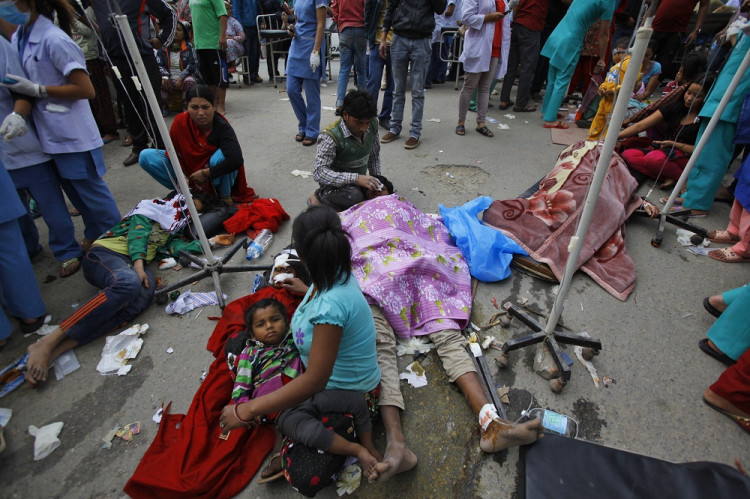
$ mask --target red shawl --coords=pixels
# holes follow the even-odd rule
[[[241,492],[254,476],[273,446],[275,434],[270,426],[262,425],[252,430],[239,429],[231,431],[227,440],[220,440],[219,416],[223,407],[230,402],[233,382],[224,353],[224,343],[229,336],[245,329],[244,313],[251,305],[263,298],[274,297],[284,304],[290,318],[303,297],[271,287],[266,287],[251,295],[243,297],[228,304],[207,345],[216,358],[210,367],[206,378],[200,386],[186,415],[169,414],[169,405],[165,411],[157,435],[123,490],[129,495],[138,498],[230,498]]]
[[[211,157],[218,148],[208,143],[207,138],[199,129],[197,124],[191,118],[186,110],[176,116],[170,128],[170,136],[174,146],[184,174],[187,178],[196,171],[206,167]],[[256,195],[253,189],[248,187],[243,166],[238,169],[238,174],[232,189],[231,195],[233,200],[239,203],[248,203],[255,199]],[[213,186],[209,183],[197,183],[190,180],[190,189],[214,195]],[[221,119],[228,123],[222,115],[216,113]]]

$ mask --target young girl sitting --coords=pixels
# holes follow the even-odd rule
[[[250,306],[245,317],[249,336],[237,362],[235,383],[232,394],[233,404],[239,404],[274,391],[298,376],[303,369],[302,363],[287,321],[287,313],[283,304],[272,298],[265,298]],[[282,476],[280,459],[281,441],[281,434],[276,429],[276,441],[269,464],[261,471],[260,484],[277,479]],[[263,423],[274,422],[279,413],[260,418]]]

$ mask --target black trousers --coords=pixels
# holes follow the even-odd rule
[[[118,99],[124,107],[127,127],[129,132],[133,138],[132,152],[137,153],[149,147],[148,142],[150,137],[152,141],[152,148],[163,149],[164,145],[150,108],[147,104],[145,93],[137,90],[132,79],[133,74],[126,58],[113,57],[112,62],[119,70],[122,84],[115,79],[115,86],[117,90]],[[141,54],[151,85],[154,90],[160,109],[162,106],[160,93],[161,85],[161,76],[155,56]]]
[[[540,49],[540,42],[541,32],[531,30],[517,23],[512,23],[511,40],[508,58],[508,69],[503,81],[501,93],[501,102],[509,102],[511,89],[520,65],[520,75],[515,104],[517,108],[524,108],[528,103],[532,84],[535,76]]]

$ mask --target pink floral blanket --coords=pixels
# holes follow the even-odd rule
[[[462,329],[467,326],[471,309],[471,279],[466,261],[460,251],[452,242],[450,234],[439,218],[424,214],[407,200],[394,194],[361,203],[341,213],[342,226],[351,236],[353,273],[369,302],[380,306],[396,334],[402,337],[418,336],[446,329]]]
[[[554,168],[542,181],[539,190],[530,197],[496,201],[484,212],[483,219],[485,223],[502,231],[523,247],[533,258],[550,266],[556,277],[561,280],[567,260],[569,240],[575,233],[601,147],[594,142],[581,141],[571,145],[561,153]],[[595,212],[577,266],[615,297],[624,301],[633,289],[635,281],[635,267],[626,250],[624,242],[625,231],[624,222],[641,204],[641,198],[635,194],[637,184],[618,155],[613,154],[608,172],[598,199]]]

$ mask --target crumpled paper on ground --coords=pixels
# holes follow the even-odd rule
[[[206,306],[218,305],[218,299],[215,291],[210,292],[194,293],[190,290],[186,290],[172,303],[168,304],[165,309],[166,313],[171,314],[184,314],[196,308]],[[223,295],[225,300],[228,295]]]
[[[61,380],[67,375],[75,371],[80,368],[80,364],[73,350],[68,350],[55,359],[54,364],[53,362],[55,376],[58,382]]]
[[[398,379],[403,379],[407,381],[410,385],[416,388],[422,387],[427,385],[427,380],[424,369],[417,360],[406,367],[406,372],[400,374]]]
[[[57,438],[63,428],[64,422],[55,422],[41,428],[31,425],[28,428],[29,434],[35,437],[34,448],[34,460],[37,461],[45,458],[61,445],[61,441]]]
[[[362,474],[361,468],[355,464],[351,464],[343,469],[339,478],[335,483],[338,496],[341,496],[345,494],[351,494],[360,486]]]
[[[424,336],[418,336],[416,337],[411,337],[405,340],[400,338],[397,339],[397,356],[402,356],[406,354],[412,355],[416,353],[426,353],[436,346]]]
[[[141,425],[140,421],[133,423],[129,424],[117,429],[115,436],[119,437],[125,441],[130,442],[133,438],[133,436],[139,434],[141,429]]]
[[[148,324],[136,324],[115,336],[107,336],[99,364],[97,366],[97,371],[104,375],[111,374],[124,375],[128,373],[133,366],[127,365],[127,361],[136,357],[142,347],[143,341],[139,336],[147,331],[149,327]]]
[[[8,423],[10,420],[12,416],[12,409],[8,408],[0,408],[0,426],[5,427],[7,427]]]
[[[592,363],[588,360],[584,359],[582,353],[583,347],[577,345],[574,350],[577,358],[586,368],[589,372],[591,376],[596,387],[599,388],[600,386],[599,381],[599,377],[596,369]]]
[[[313,175],[313,172],[304,170],[300,170],[296,169],[290,172],[292,175],[301,177],[306,179],[307,178]]]

